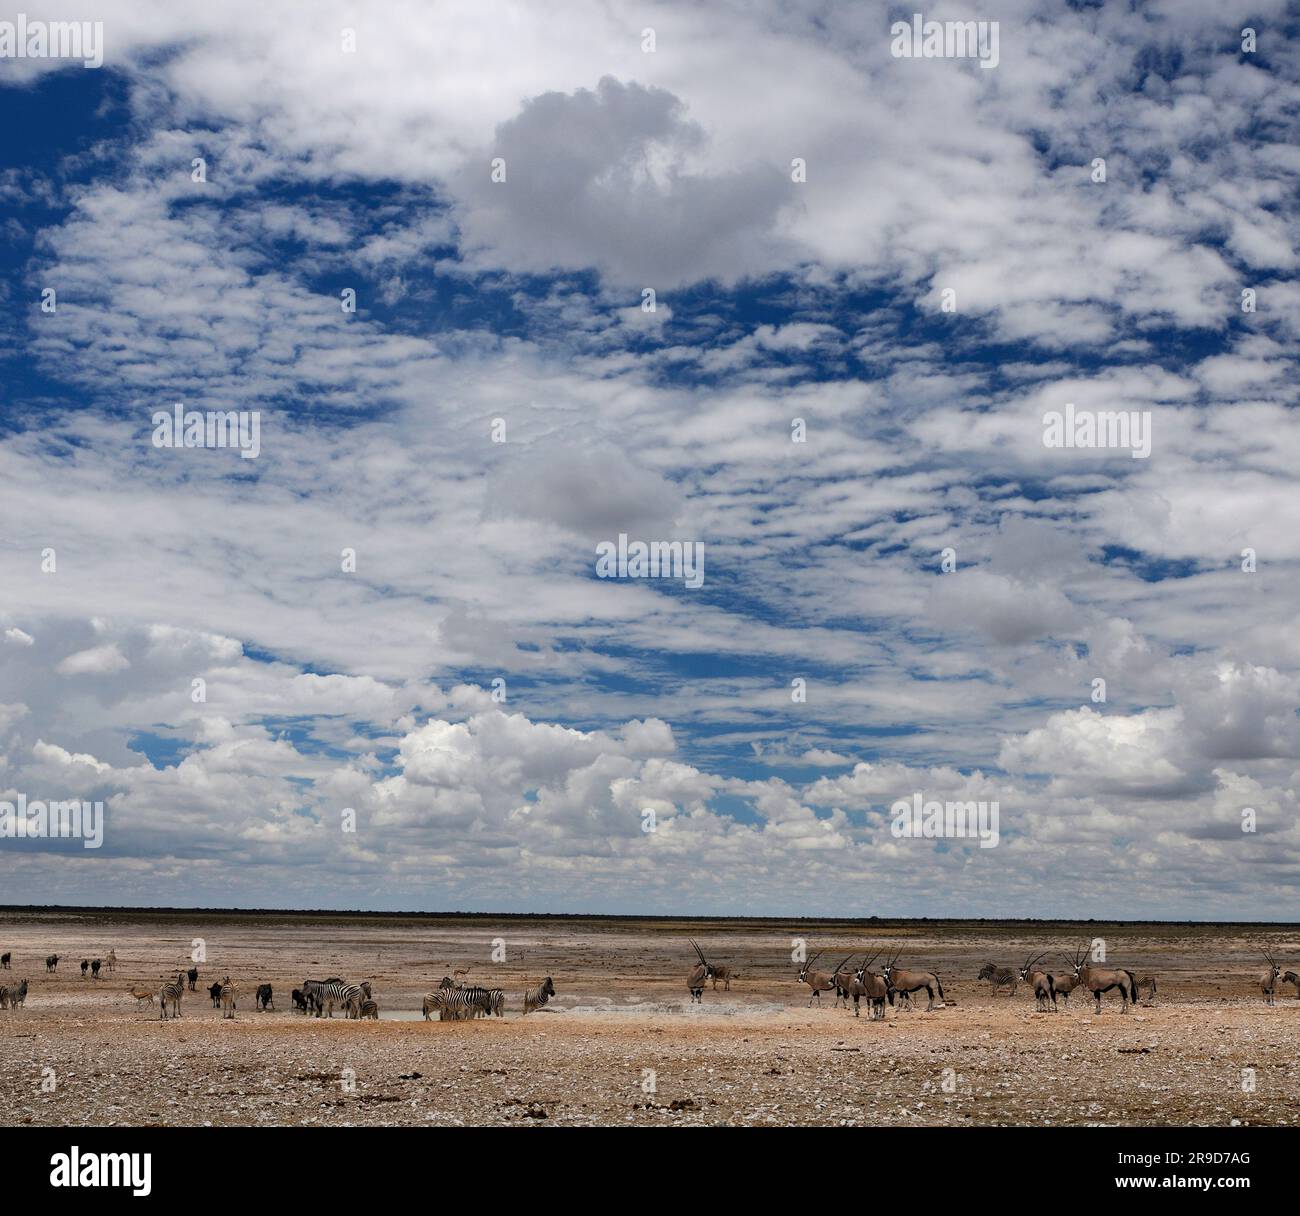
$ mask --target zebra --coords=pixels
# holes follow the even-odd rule
[[[106,963],[109,973],[115,972],[117,960],[115,948],[109,951],[106,957]]]
[[[493,1001],[500,990],[490,990],[479,987],[441,989],[434,993],[427,994],[424,1004],[424,1012],[426,1020],[433,1009],[438,1009],[441,1020],[460,1020],[488,1014],[491,1010]]]
[[[377,1002],[371,998],[367,998],[361,1002],[359,1010],[359,1018],[366,1019],[378,1020],[379,1012]]]
[[[1148,1004],[1155,998],[1157,988],[1155,975],[1146,974],[1137,979],[1135,990],[1135,1001],[1145,993]]]
[[[346,1011],[349,1002],[360,1001],[362,991],[359,985],[349,983],[336,977],[324,981],[312,980],[304,980],[302,988],[304,995],[314,999],[316,1006],[316,1017],[321,1017],[324,1011],[330,1018],[335,1004]]]
[[[17,986],[8,986],[8,997],[9,1005],[11,1010],[15,1009],[24,1005],[28,989],[28,981],[25,977]]]
[[[166,1010],[168,1002],[172,1004],[173,1018],[180,1016],[179,1007],[185,987],[185,978],[183,973],[178,973],[176,980],[164,982],[159,991],[160,1017],[166,1020]]]
[[[990,962],[982,967],[977,976],[977,980],[990,982],[994,996],[1000,987],[1010,987],[1010,995],[1014,997],[1018,984],[1018,976],[1013,969],[999,967]]]
[[[220,998],[223,1018],[235,1019],[235,1013],[237,992],[228,975],[222,981],[220,993]]]
[[[552,977],[547,976],[537,988],[524,994],[524,1014],[543,1008],[552,996],[557,995],[553,984]]]

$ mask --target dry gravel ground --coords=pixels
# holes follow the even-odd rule
[[[26,1009],[0,1013],[0,1094],[5,1124],[90,1125],[460,1124],[783,1125],[1163,1124],[1300,1124],[1300,1004],[1291,988],[1270,1009],[1253,986],[1260,944],[1300,964],[1300,929],[1211,926],[914,922],[870,925],[489,918],[407,919],[252,914],[43,912],[0,915],[0,950],[14,951],[13,977],[32,981]],[[1031,949],[1063,948],[1103,936],[1113,963],[1158,976],[1156,1001],[1123,1018],[1111,993],[1099,1018],[1077,997],[1059,1014],[1037,1014],[1029,991],[994,998],[974,977],[982,961],[1019,962]],[[938,970],[949,1002],[932,1013],[891,1011],[883,1025],[831,1006],[809,1009],[789,955],[798,934],[830,964],[875,940],[904,946],[903,964]],[[200,987],[229,972],[242,990],[236,1019],[224,1021],[203,992],[186,993],[180,1021],[165,1021],[124,994],[130,985],[158,986],[160,975],[186,957],[194,937],[207,943]],[[508,992],[506,1018],[443,1024],[418,1020],[421,998],[454,965]],[[332,975],[371,980],[386,1021],[310,1020],[290,1010],[289,991],[304,978]],[[687,1004],[688,934],[741,973],[730,992],[707,990],[703,1007]],[[521,1017],[523,983],[550,973],[560,994],[547,1011]],[[80,979],[78,963],[117,948],[118,973],[97,982]],[[277,1011],[253,1012],[253,989],[272,982]],[[46,976],[43,959],[51,951],[63,955],[56,976]],[[507,962],[492,963],[493,939],[503,939]]]

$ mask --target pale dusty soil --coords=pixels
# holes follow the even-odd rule
[[[777,1124],[1300,1124],[1300,1005],[1291,988],[1269,1009],[1252,986],[1259,943],[1300,963],[1300,930],[1187,926],[879,925],[864,927],[467,919],[414,921],[195,914],[0,914],[0,949],[15,952],[13,977],[32,980],[26,1010],[0,1013],[0,1106],[5,1124]],[[795,935],[805,936],[828,964],[877,940],[906,946],[903,963],[939,971],[949,1003],[934,1013],[891,1011],[883,1025],[831,1007],[809,1009],[789,958]],[[1122,1018],[1113,993],[1097,1018],[1084,998],[1057,1014],[1037,1014],[1027,990],[995,998],[973,978],[983,960],[1017,963],[1032,949],[1063,948],[1105,936],[1112,962],[1159,978],[1157,1001]],[[370,979],[384,1014],[418,1012],[422,995],[454,966],[470,966],[469,980],[506,988],[507,1017],[466,1023],[309,1019],[289,1011],[289,992],[305,975]],[[229,973],[244,992],[235,1021],[224,1021],[203,992],[186,994],[180,1021],[159,1021],[157,1007],[140,1011],[124,991],[135,983],[152,987],[186,955],[195,936],[207,942],[200,987]],[[741,973],[730,993],[707,991],[703,1008],[687,1005],[688,934]],[[560,994],[549,1011],[521,1017],[523,981],[550,973]],[[119,956],[118,973],[97,983],[80,977],[78,962],[113,947]],[[254,1013],[251,994],[260,981],[275,985],[277,1012]],[[490,962],[493,938],[504,939],[507,963]],[[57,976],[46,976],[43,958],[63,954]],[[1254,1093],[1242,1088],[1247,1068],[1254,1070]]]

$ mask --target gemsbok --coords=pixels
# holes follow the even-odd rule
[[[1037,1012],[1046,1012],[1050,1003],[1053,1011],[1057,1011],[1054,977],[1036,966],[1044,955],[1030,956],[1020,968],[1020,979],[1030,984],[1035,995]]]
[[[897,969],[896,964],[901,954],[901,948],[882,968],[883,977],[890,988],[897,992],[909,995],[923,988],[927,991],[928,998],[927,1013],[935,1009],[935,991],[937,990],[940,1001],[946,1002],[939,976],[931,972],[923,972]]]
[[[855,1017],[859,1016],[859,1003],[861,998],[866,997],[869,1001],[869,1020],[883,1020],[885,1016],[885,1005],[889,991],[888,985],[883,975],[867,970],[879,955],[878,951],[863,962],[856,972],[850,988],[850,994],[853,998]]]
[[[814,998],[820,1007],[821,993],[837,988],[836,976],[848,960],[848,957],[830,974],[812,970],[812,965],[823,951],[819,951],[802,963],[799,971],[798,982],[808,985],[811,991],[808,1003],[810,1007]]]
[[[1121,1014],[1127,1014],[1130,1002],[1137,1005],[1136,976],[1130,970],[1096,967],[1087,961],[1087,949],[1076,953],[1074,960],[1066,959],[1081,985],[1091,993],[1095,1001],[1094,1014],[1101,1014],[1101,996],[1105,992],[1117,987],[1121,994]]]
[[[1262,951],[1264,957],[1268,963],[1268,970],[1260,974],[1259,981],[1261,992],[1264,996],[1268,1005],[1274,1005],[1276,991],[1282,970],[1270,952]]]
[[[698,958],[698,962],[692,969],[688,976],[687,983],[692,1003],[702,1003],[702,994],[706,983],[712,973],[712,969],[699,947],[693,939],[688,939]]]

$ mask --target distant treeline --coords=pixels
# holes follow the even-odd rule
[[[943,918],[931,917],[848,917],[683,915],[620,913],[610,914],[554,912],[379,911],[359,909],[329,909],[44,905],[0,905],[0,913],[183,918],[201,916],[217,917],[349,919],[403,921],[461,921],[470,922],[541,921],[553,923],[641,923],[659,925],[730,925],[753,928],[803,926],[825,928],[839,926],[904,927],[914,925],[953,927],[1002,927],[1022,925],[1063,927],[1116,925],[1200,928],[1293,928],[1300,922],[1270,921],[1196,921],[1044,918],[1024,917]]]

